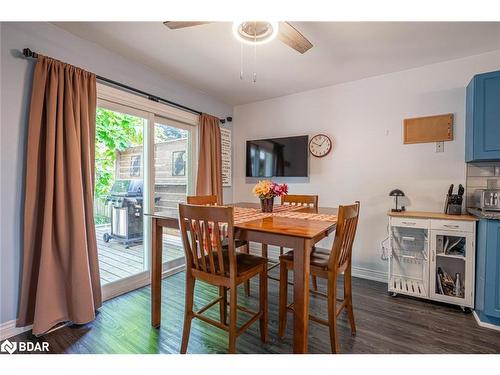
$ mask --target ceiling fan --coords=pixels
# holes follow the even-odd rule
[[[302,54],[306,52],[313,47],[312,43],[306,38],[295,28],[289,22],[269,22],[247,21],[233,22],[233,32],[236,38],[242,42],[248,44],[255,45],[267,43],[277,37],[280,41]],[[173,30],[207,24],[213,22],[205,22],[195,21],[191,22],[177,21],[165,21],[164,25]]]

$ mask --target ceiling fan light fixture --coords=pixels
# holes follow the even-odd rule
[[[243,43],[253,45],[259,45],[267,43],[275,39],[277,35],[279,30],[279,26],[278,22],[274,22],[266,21],[263,22],[259,21],[235,21],[232,26],[233,34],[237,40]]]

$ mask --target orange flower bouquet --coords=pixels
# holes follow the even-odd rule
[[[279,197],[288,193],[288,184],[278,184],[269,180],[261,180],[254,186],[253,190],[253,194],[261,200],[261,204],[262,212],[272,212],[273,210],[274,197]]]

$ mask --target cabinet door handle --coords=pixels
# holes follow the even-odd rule
[[[447,224],[449,225],[443,225],[444,227],[451,228],[455,228],[453,229],[459,228],[459,225],[451,225]]]
[[[411,222],[403,221],[402,223],[406,225],[416,225],[416,223],[415,222]]]

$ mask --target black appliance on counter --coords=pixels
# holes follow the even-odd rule
[[[111,238],[123,243],[127,247],[132,243],[143,241],[143,180],[130,180],[124,179],[122,180],[116,180],[112,187],[109,195],[106,200],[110,207],[111,215],[111,232],[103,234],[103,240],[108,243]]]

